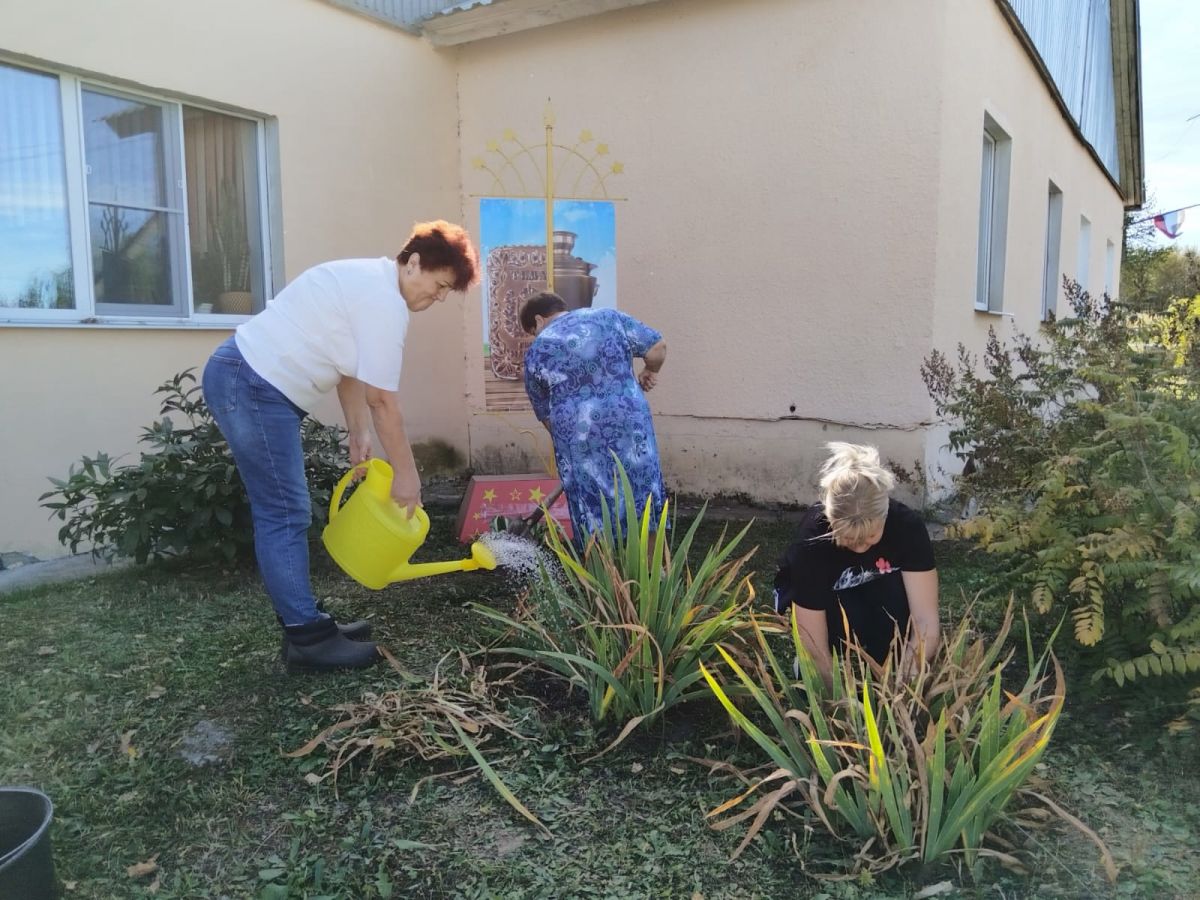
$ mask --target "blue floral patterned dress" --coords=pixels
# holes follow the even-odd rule
[[[525,386],[537,419],[548,424],[577,542],[602,529],[602,496],[612,511],[616,499],[618,512],[624,515],[622,498],[614,498],[615,454],[630,477],[640,516],[647,496],[652,502],[652,528],[656,527],[665,495],[650,409],[633,371],[632,358],[642,356],[662,338],[658,331],[615,309],[583,309],[568,312],[552,320],[534,340],[524,360]]]

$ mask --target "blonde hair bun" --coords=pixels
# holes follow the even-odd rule
[[[825,447],[831,454],[821,468],[820,486],[826,515],[834,538],[841,545],[857,545],[877,529],[886,518],[889,504],[889,494],[896,484],[895,476],[881,464],[878,448],[872,446],[830,441]]]

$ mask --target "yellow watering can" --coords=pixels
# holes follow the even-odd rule
[[[412,518],[390,498],[394,469],[384,460],[372,459],[346,473],[338,483],[331,499],[329,522],[322,532],[323,543],[332,558],[349,576],[370,589],[379,590],[394,582],[450,572],[496,568],[497,562],[491,550],[477,541],[472,546],[471,559],[413,564],[408,561],[427,537],[430,521],[424,509],[417,507]],[[355,472],[365,467],[367,471],[366,478],[343,507],[341,499]]]

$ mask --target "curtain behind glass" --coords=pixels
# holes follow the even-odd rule
[[[0,64],[0,308],[75,309],[65,173],[64,141],[62,131],[59,84],[57,77]]]
[[[183,107],[185,163],[194,309],[202,313],[248,314],[262,310],[265,300],[261,231],[257,128],[252,121],[188,106]]]

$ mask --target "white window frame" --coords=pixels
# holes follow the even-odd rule
[[[1086,216],[1081,214],[1078,239],[1077,260],[1075,279],[1082,289],[1090,293],[1090,266],[1091,222]]]
[[[976,281],[974,306],[977,311],[998,314],[1002,313],[1006,256],[1006,246],[1012,151],[1012,139],[990,114],[985,113],[982,142]]]
[[[207,103],[178,100],[166,94],[151,93],[60,70],[10,59],[0,54],[0,64],[54,76],[59,82],[60,113],[64,146],[68,225],[76,307],[72,309],[29,309],[0,307],[0,326],[58,326],[174,328],[215,328],[227,330],[251,317],[246,315],[212,313],[196,314],[194,308],[186,190],[186,163],[183,136],[183,106],[204,110],[253,122],[255,126],[261,265],[266,300],[274,296],[275,255],[271,242],[275,203],[269,187],[267,147],[268,137],[266,119]],[[163,107],[170,130],[164,151],[174,156],[167,161],[169,177],[177,172],[178,188],[183,196],[180,230],[172,260],[174,288],[178,302],[163,313],[151,312],[148,305],[123,313],[113,311],[114,304],[97,304],[94,292],[83,133],[82,93],[86,87]]]
[[[1046,322],[1057,311],[1061,282],[1061,273],[1060,262],[1061,258],[1063,193],[1052,180],[1048,182],[1047,225],[1044,255],[1041,319]]]
[[[115,88],[90,80],[76,79],[76,102],[81,138],[83,133],[83,93],[89,90],[109,96],[157,107],[163,111],[165,180],[172,185],[171,193],[180,199],[180,207],[132,207],[171,214],[166,223],[171,231],[171,285],[173,302],[170,306],[145,304],[102,302],[90,295],[93,312],[97,318],[170,319],[184,318],[190,310],[189,287],[191,283],[188,244],[188,231],[182,134],[182,106],[178,104]],[[91,199],[87,191],[86,147],[81,142],[80,153],[84,169],[82,206],[84,223],[89,245],[84,248],[90,265],[92,257],[90,204]],[[90,271],[89,286],[94,284],[95,271]]]
[[[1114,290],[1115,270],[1115,260],[1116,254],[1114,241],[1109,238],[1106,242],[1104,293],[1111,298]]]

